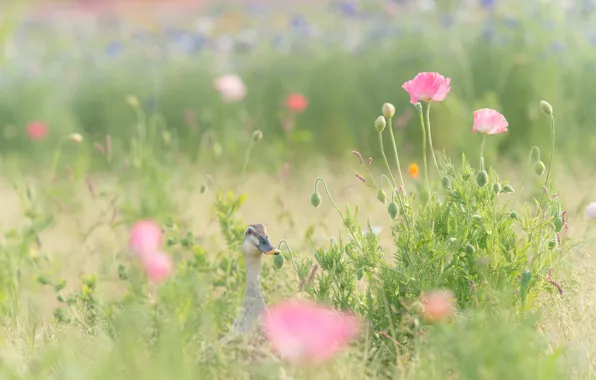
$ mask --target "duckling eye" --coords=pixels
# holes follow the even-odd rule
[[[252,234],[252,230],[250,228],[248,231],[247,229],[246,235],[251,235]]]

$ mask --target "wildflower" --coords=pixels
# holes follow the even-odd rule
[[[417,179],[419,175],[420,170],[419,166],[415,163],[410,163],[408,167],[408,173],[412,178]]]
[[[596,202],[591,202],[586,208],[586,217],[590,219],[596,219]]]
[[[218,77],[213,82],[214,87],[220,94],[223,100],[227,102],[234,102],[242,100],[245,96],[247,91],[246,87],[242,80],[238,75],[231,74]]]
[[[161,282],[167,278],[171,274],[172,270],[172,263],[170,257],[166,254],[160,251],[156,251],[143,257],[142,260],[143,267],[150,281],[157,283],[157,282]]]
[[[422,294],[421,299],[423,306],[422,314],[424,319],[430,322],[438,322],[446,319],[452,316],[455,311],[455,296],[450,290],[437,290]]]
[[[298,113],[302,112],[306,110],[308,106],[308,100],[304,95],[296,93],[291,93],[286,99],[286,106],[292,111]]]
[[[162,243],[163,238],[161,228],[154,220],[141,220],[134,224],[131,230],[129,241],[129,247],[135,254],[141,257],[147,256],[154,252],[158,251]]]
[[[508,123],[504,116],[498,112],[491,109],[485,108],[477,110],[473,113],[474,117],[473,133],[479,132],[486,134],[497,134],[502,133],[508,131]]]
[[[324,306],[307,301],[285,301],[271,308],[268,314],[263,317],[263,329],[268,340],[283,359],[294,364],[317,364],[330,359],[338,353],[340,349],[354,339],[359,332],[359,321],[356,316],[342,315]]]
[[[35,121],[30,123],[29,123],[26,128],[26,132],[29,139],[34,140],[39,140],[43,139],[47,136],[48,132],[48,126],[44,123],[39,121]]]
[[[451,89],[450,84],[451,79],[443,76],[435,72],[421,72],[412,79],[406,82],[401,86],[410,94],[410,103],[415,104],[420,101],[424,101],[428,102],[433,101],[443,101],[450,90]]]

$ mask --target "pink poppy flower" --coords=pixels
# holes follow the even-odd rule
[[[455,311],[455,296],[451,291],[445,290],[437,290],[422,294],[421,299],[423,307],[422,312],[423,318],[430,322],[436,322],[444,320],[452,316]]]
[[[486,109],[480,109],[474,112],[474,118],[473,133],[478,132],[488,134],[497,134],[507,132],[508,123],[504,116],[498,112],[494,110],[485,108]]]
[[[410,94],[410,103],[415,104],[420,101],[430,102],[431,101],[443,101],[450,90],[450,78],[446,78],[435,72],[421,72],[412,79],[406,82],[401,86]]]
[[[242,100],[245,96],[247,91],[246,87],[241,78],[237,75],[232,74],[218,77],[214,80],[213,84],[215,88],[220,94],[223,100],[227,102],[236,102]]]
[[[44,139],[47,135],[49,131],[48,126],[44,123],[39,121],[35,121],[30,123],[29,123],[26,128],[26,132],[29,139],[34,140],[39,140]]]
[[[286,360],[294,364],[314,364],[330,359],[343,347],[356,337],[359,331],[360,323],[358,317],[342,315],[324,306],[305,301],[285,301],[271,308],[263,318],[263,329],[267,338],[277,352]]]
[[[165,280],[172,272],[172,262],[169,256],[161,251],[156,251],[142,256],[142,261],[143,267],[149,280],[155,283],[161,282]]]
[[[302,112],[306,110],[308,106],[308,100],[304,95],[296,93],[291,93],[286,99],[286,106],[292,111],[297,113]]]
[[[136,254],[142,257],[150,254],[158,250],[162,243],[162,234],[161,227],[154,220],[141,220],[134,224],[131,230],[129,241],[130,249]]]

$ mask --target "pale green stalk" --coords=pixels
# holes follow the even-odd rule
[[[431,127],[430,118],[430,113],[431,103],[427,101],[426,114],[426,120],[428,132],[428,136],[430,148],[431,153],[436,167],[439,174],[440,174],[440,171],[437,159],[436,158],[432,141]]]
[[[404,191],[404,193],[406,193],[405,186],[405,182],[404,182],[401,169],[398,154],[398,152],[394,135],[392,125],[392,119],[390,116],[388,119],[388,126],[392,143],[396,162],[398,172],[401,184]]]
[[[423,156],[423,160],[425,179],[427,190],[430,198],[430,188],[428,176],[427,160],[426,147],[426,131],[424,118],[421,107],[419,111],[422,132]]]

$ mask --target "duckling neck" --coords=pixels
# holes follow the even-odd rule
[[[264,300],[261,292],[260,281],[260,275],[261,267],[262,263],[260,257],[258,259],[250,260],[246,260],[246,287],[245,294],[244,298],[245,302],[258,301],[263,301],[264,306]]]

